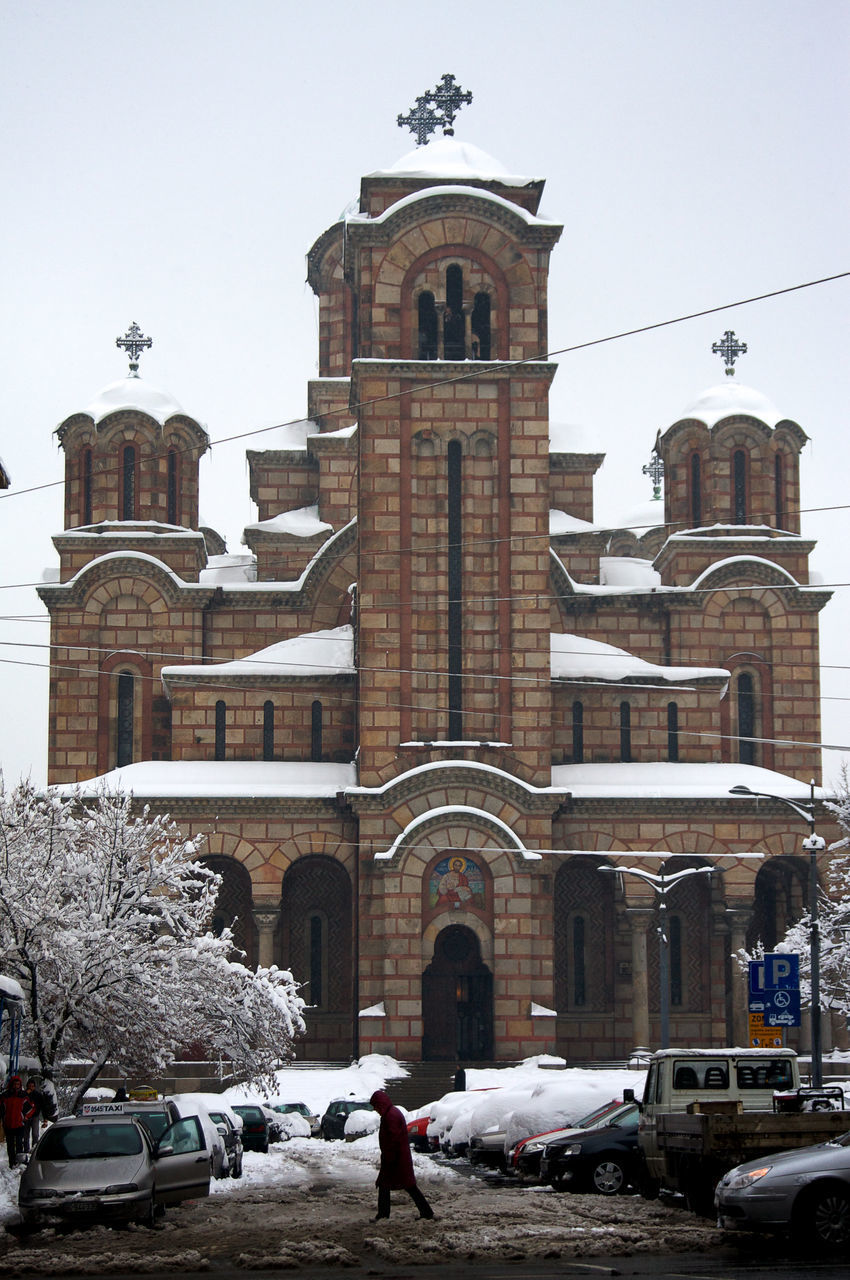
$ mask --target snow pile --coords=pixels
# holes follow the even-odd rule
[[[380,1054],[365,1055],[347,1068],[334,1070],[299,1068],[297,1062],[278,1071],[276,1085],[269,1095],[260,1099],[270,1106],[280,1103],[303,1102],[311,1112],[321,1116],[331,1100],[353,1096],[358,1099],[369,1099],[375,1090],[383,1088],[389,1081],[406,1077],[410,1073],[393,1058]],[[245,1085],[236,1085],[225,1091],[222,1097],[231,1104],[256,1103],[260,1096],[257,1090]]]
[[[648,662],[618,647],[585,636],[551,633],[551,672],[553,679],[589,679],[614,682],[631,680],[660,681],[671,683],[710,679],[728,681],[729,673],[725,669],[714,668],[663,666]],[[632,564],[646,564],[642,560]]]
[[[624,1088],[631,1088],[639,1098],[642,1094],[646,1073],[626,1070],[610,1071],[583,1070],[574,1068],[561,1073],[552,1073],[554,1078],[538,1084],[527,1099],[515,1108],[507,1118],[505,1145],[506,1152],[523,1139],[550,1129],[574,1125],[606,1102],[622,1100]]]
[[[318,503],[294,510],[283,511],[268,519],[247,525],[245,529],[274,533],[279,533],[301,538],[314,537],[324,532],[333,532],[333,526],[319,518]]]
[[[215,664],[201,665],[184,664],[162,667],[162,679],[167,688],[169,678],[176,676],[202,676],[209,680],[225,676],[275,676],[292,677],[321,675],[354,674],[354,652],[353,629],[349,623],[338,627],[298,635],[271,645],[244,658]]]

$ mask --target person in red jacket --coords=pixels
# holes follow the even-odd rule
[[[17,1164],[19,1155],[23,1150],[26,1127],[27,1122],[34,1113],[35,1107],[22,1088],[22,1081],[20,1075],[12,1075],[6,1089],[0,1096],[0,1108],[6,1139],[9,1167],[13,1168]]]
[[[434,1212],[416,1183],[406,1123],[400,1109],[394,1105],[386,1092],[379,1090],[374,1092],[370,1100],[372,1105],[381,1117],[379,1132],[379,1142],[381,1154],[380,1170],[375,1184],[378,1189],[378,1207],[375,1221],[390,1218],[390,1194],[392,1190],[406,1190],[417,1207],[421,1219],[434,1219]]]

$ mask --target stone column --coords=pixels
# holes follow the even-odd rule
[[[737,962],[733,957],[731,964],[731,989],[733,1045],[738,1046],[748,1046],[750,1042],[749,1033],[748,975],[740,969]],[[751,907],[736,907],[726,909],[726,917],[729,929],[729,948],[732,956],[746,946],[746,935],[751,919]]]
[[[654,913],[651,908],[628,908],[626,913],[631,933],[632,997],[632,1033],[633,1047],[650,1046],[650,1030],[647,943],[647,933],[653,921]]]
[[[280,916],[280,909],[278,905],[256,905],[253,909],[253,915],[258,937],[258,966],[263,967],[268,967],[275,963],[274,950],[274,936]]]

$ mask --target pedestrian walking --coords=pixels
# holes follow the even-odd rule
[[[403,1190],[408,1193],[419,1211],[420,1219],[434,1219],[432,1208],[416,1183],[406,1123],[401,1111],[393,1104],[386,1091],[376,1090],[369,1101],[381,1117],[379,1139],[381,1157],[380,1168],[376,1183],[378,1190],[378,1203],[377,1214],[373,1221],[390,1218],[391,1190]]]
[[[25,1122],[22,1149],[27,1154],[35,1146],[40,1135],[40,1120],[44,1113],[45,1101],[43,1094],[38,1090],[35,1079],[29,1078],[26,1085],[26,1096],[34,1109]]]
[[[23,1148],[26,1123],[33,1112],[33,1104],[23,1090],[21,1076],[11,1075],[7,1088],[0,1095],[0,1111],[6,1139],[9,1168],[15,1167]]]

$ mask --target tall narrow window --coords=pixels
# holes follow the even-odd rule
[[[667,704],[667,748],[668,760],[672,762],[679,762],[679,728],[678,705],[674,701]]]
[[[742,764],[756,764],[756,745],[753,740],[755,735],[755,691],[753,678],[751,674],[743,672],[736,679],[737,706],[738,758]]]
[[[316,914],[309,917],[309,1004],[316,1006],[321,1006],[323,1002],[323,967],[324,933],[322,916]]]
[[[672,1006],[681,1006],[683,1002],[683,969],[681,916],[671,915],[668,920],[670,975],[670,1002]]]
[[[454,440],[449,442],[447,451],[448,523],[448,693],[448,736],[450,740],[459,741],[463,736],[462,687],[462,621],[463,609],[462,586],[462,458],[460,442]]]
[[[475,295],[471,319],[472,344],[473,348],[472,355],[473,359],[484,360],[491,360],[490,296],[485,292],[480,292]]]
[[[690,459],[690,519],[693,527],[700,527],[702,523],[702,491],[701,458],[698,452],[693,452]]]
[[[462,268],[456,264],[450,264],[446,271],[446,299],[444,317],[444,359],[449,360],[464,360],[466,356],[465,331],[465,321],[463,311],[463,277]]]
[[[775,525],[777,529],[783,529],[785,525],[784,494],[784,460],[782,454],[776,453],[774,463],[775,499]]]
[[[226,747],[226,703],[222,700],[218,700],[215,705],[215,734],[214,757],[217,762],[225,759]]]
[[[574,764],[582,763],[584,759],[583,716],[583,705],[581,701],[577,700],[572,703],[572,760]]]
[[[630,704],[626,701],[620,702],[620,759],[624,762],[628,762],[632,760],[631,749],[631,711]]]
[[[127,521],[136,519],[137,471],[136,446],[128,445],[123,448],[122,455],[121,490],[120,519]]]
[[[264,701],[263,712],[263,761],[270,761],[274,759],[274,703],[270,700]]]
[[[430,291],[423,291],[418,297],[418,359],[423,360],[435,360],[438,356],[438,320],[434,296]]]
[[[176,525],[180,523],[179,516],[179,504],[178,500],[179,490],[179,457],[176,449],[170,448],[167,455],[167,523]]]
[[[133,762],[134,754],[135,700],[135,681],[133,673],[129,671],[121,671],[118,675],[117,684],[116,767],[122,767]]]
[[[748,519],[747,506],[747,457],[743,449],[734,450],[732,463],[733,481],[733,504],[734,522],[738,524],[746,524]]]
[[[81,524],[86,525],[92,524],[92,479],[93,457],[91,448],[85,448],[81,455],[80,481],[81,485]]]
[[[585,1006],[587,998],[586,977],[586,938],[585,921],[583,916],[574,916],[572,922],[572,955],[573,1003],[575,1007]]]
[[[320,700],[313,700],[311,710],[311,761],[322,761],[323,745],[323,708]]]

